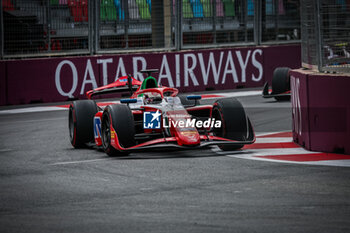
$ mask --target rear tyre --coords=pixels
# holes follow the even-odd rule
[[[70,141],[74,148],[78,148],[85,147],[87,143],[94,140],[93,121],[95,115],[98,111],[98,108],[96,104],[93,100],[80,100],[78,101],[74,101],[70,104],[69,111],[69,131]]]
[[[121,156],[129,153],[122,151],[118,150],[111,145],[111,138],[115,136],[121,146],[121,147],[125,148],[130,147],[135,145],[135,131],[134,120],[133,115],[129,107],[126,105],[116,104],[118,105],[111,105],[106,107],[103,114],[102,119],[102,124],[101,128],[102,134],[102,145],[105,152],[110,156]],[[116,135],[112,134],[112,130],[111,126],[115,129]]]
[[[290,68],[286,67],[279,67],[274,70],[272,82],[272,94],[280,94],[290,90],[290,78],[289,74]],[[277,96],[275,97],[274,97],[277,101],[290,100],[290,96]]]
[[[244,109],[241,103],[237,99],[232,97],[233,98],[226,98],[217,100],[214,104],[212,112],[212,118],[215,118],[217,120],[221,120],[222,123],[220,128],[214,128],[213,131],[214,135],[220,137],[227,138],[232,140],[243,141],[247,140],[248,136],[248,122],[246,114]],[[235,145],[231,146],[225,145],[219,145],[219,148],[225,151],[230,150],[234,150],[242,148],[245,145]]]

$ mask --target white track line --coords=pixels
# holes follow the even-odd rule
[[[98,159],[84,160],[73,161],[63,162],[58,162],[50,164],[48,165],[54,166],[59,165],[63,165],[76,164],[83,163],[96,162],[106,160],[111,160],[111,158],[102,158]]]
[[[11,114],[26,113],[41,112],[52,111],[63,110],[67,110],[67,108],[61,107],[51,106],[47,106],[49,107],[37,107],[21,108],[17,109],[3,110],[0,111],[0,115],[3,114]]]
[[[31,120],[27,120],[21,121],[23,120],[17,120],[19,121],[15,120],[10,122],[0,122],[0,125],[16,124],[21,123],[27,123],[40,122],[51,121],[55,121],[67,119],[66,117],[61,117],[59,118],[53,118],[47,119]]]
[[[301,148],[283,148],[263,149],[249,149],[241,151],[244,153],[229,155],[227,155],[225,156],[232,157],[249,158],[253,156],[266,156],[283,155],[310,154],[320,153],[321,152],[316,152],[308,151],[303,148],[299,147]]]
[[[13,151],[13,149],[8,149],[4,148],[6,149],[0,149],[0,152],[6,152]]]
[[[253,96],[262,95],[262,91],[260,90],[258,91],[243,91],[237,92],[221,93],[216,93],[217,95],[221,95],[227,97],[238,97]]]
[[[64,107],[50,106],[46,106],[44,107],[32,107],[15,109],[5,110],[0,110],[0,115],[7,114],[30,113],[37,112],[55,111],[62,110],[66,110],[68,109]],[[261,91],[238,91],[240,92],[220,93],[212,93],[208,95],[218,95],[226,97],[237,97],[252,96],[261,95]],[[109,103],[111,102],[113,103],[117,103],[120,101],[105,101]],[[209,98],[204,98],[207,99]]]
[[[293,138],[291,137],[273,137],[269,138],[256,138],[256,143],[280,143],[289,142],[293,142]]]
[[[206,95],[211,96],[211,95],[215,96],[232,97],[238,97],[255,96],[260,95],[263,93],[260,91],[241,91],[237,92],[215,93],[201,94],[205,97],[203,99],[214,99],[219,97],[206,97],[204,96]]]
[[[232,155],[227,157],[232,157],[245,159],[261,161],[279,163],[297,164],[300,165],[310,165],[329,166],[346,167],[350,167],[350,160],[333,160],[313,161],[309,161],[303,162],[295,161],[281,160],[273,159],[269,159],[261,157],[256,157],[252,156],[248,157],[238,156],[234,156]],[[315,152],[313,153],[317,153],[319,152]]]
[[[299,161],[281,160],[268,158],[264,158],[264,156],[285,155],[312,154],[323,153],[321,152],[317,152],[309,151],[301,147],[299,148],[284,148],[262,149],[244,149],[240,151],[231,151],[233,152],[226,151],[222,151],[218,148],[213,148],[212,151],[218,154],[224,155],[228,157],[235,158],[263,161],[271,162],[295,164],[302,165],[310,165],[329,166],[346,167],[350,167],[350,160],[332,160],[310,161]],[[269,137],[259,138],[256,139],[256,143],[272,143],[291,142],[293,141],[292,137]],[[265,136],[272,135],[276,133],[283,133],[281,132],[273,132],[269,133],[263,133],[258,136]]]
[[[273,132],[260,132],[255,134],[256,137],[260,137],[264,136],[273,135],[279,133],[288,133],[291,131],[277,131]]]
[[[350,167],[350,160],[327,160],[329,161],[323,160],[325,161],[309,162],[303,162],[303,164],[314,165],[330,166],[345,167]]]

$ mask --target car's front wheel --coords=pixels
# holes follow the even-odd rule
[[[102,145],[105,152],[110,156],[119,156],[128,154],[122,150],[119,150],[113,147],[112,140],[118,141],[119,145],[123,148],[131,147],[135,145],[135,130],[133,114],[127,105],[116,104],[118,105],[111,105],[106,107],[103,113],[101,129],[102,133]]]
[[[214,118],[221,121],[221,127],[217,128],[213,127],[213,132],[215,136],[221,137],[233,140],[239,141],[243,141],[247,140],[248,136],[248,120],[244,109],[241,103],[237,99],[232,97],[233,98],[228,98],[218,99],[214,104],[212,111],[212,118]],[[219,145],[219,148],[225,151],[228,150],[234,150],[242,148],[243,144],[236,145]]]

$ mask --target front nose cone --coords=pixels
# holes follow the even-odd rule
[[[185,145],[192,146],[197,145],[200,143],[200,139],[199,134],[197,130],[189,130],[187,131],[179,131],[177,137],[178,135],[178,144],[181,145]]]

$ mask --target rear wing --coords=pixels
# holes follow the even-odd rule
[[[141,86],[142,82],[137,80],[129,75],[128,76],[124,76],[119,78],[114,82],[110,84],[91,90],[86,92],[86,97],[87,95],[88,99],[92,99],[93,96],[107,94],[122,92],[130,92],[130,95],[132,95],[134,91],[135,91]]]

